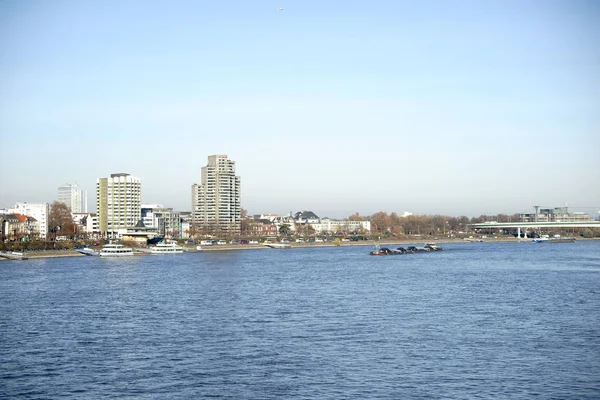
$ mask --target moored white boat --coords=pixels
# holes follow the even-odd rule
[[[100,254],[99,252],[94,250],[87,247],[79,249],[76,249],[76,251],[84,255],[89,256],[99,256]]]
[[[117,244],[109,243],[104,246],[99,253],[100,256],[108,257],[112,257],[131,256],[134,254],[132,248],[125,247],[121,244]]]
[[[291,248],[291,245],[288,243],[264,243],[264,246],[277,249],[287,248]]]
[[[24,253],[20,252],[13,252],[3,251],[1,252],[0,253],[0,257],[12,260],[27,260],[27,258]]]
[[[173,242],[169,242],[171,243],[159,243],[155,246],[150,248],[150,254],[179,254],[184,252],[184,248],[180,246]]]

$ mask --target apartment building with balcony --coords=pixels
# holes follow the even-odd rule
[[[112,173],[109,178],[98,178],[96,184],[96,195],[97,211],[100,233],[106,237],[118,237],[127,231],[127,227],[134,227],[141,217],[141,180],[127,173]]]
[[[225,155],[210,155],[208,159],[208,164],[201,168],[201,183],[192,185],[192,226],[198,231],[213,234],[223,234],[228,235],[240,233],[241,221],[240,186],[240,177],[235,175],[235,162],[231,160]]]

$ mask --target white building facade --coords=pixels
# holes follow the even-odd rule
[[[127,231],[127,227],[134,227],[141,217],[141,180],[138,178],[126,173],[111,174],[109,178],[98,178],[96,184],[96,194],[97,212],[99,224],[99,230],[103,236],[112,237],[118,237]]]
[[[329,219],[325,218],[320,220],[320,222],[316,223],[309,223],[314,230],[319,233],[326,233],[333,234],[340,233],[344,234],[353,233],[366,233],[370,232],[370,221],[359,221],[337,220]]]
[[[99,224],[97,214],[93,213],[72,213],[73,224],[76,224],[78,230],[82,229],[88,237],[97,237],[100,233]]]
[[[240,177],[235,175],[235,162],[228,159],[227,155],[213,155],[208,157],[208,164],[201,168],[201,184],[193,184],[192,189],[192,223],[194,228],[207,232],[219,232],[227,234],[239,234],[241,226]]]
[[[11,212],[20,214],[34,218],[38,221],[39,225],[39,234],[41,239],[46,239],[48,231],[49,203],[39,203],[35,204],[22,202],[24,203],[16,203],[14,208],[9,211]]]
[[[87,192],[79,187],[75,184],[67,184],[58,188],[58,201],[67,204],[71,209],[72,213],[87,213]]]

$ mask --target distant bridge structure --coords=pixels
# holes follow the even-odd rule
[[[522,228],[526,237],[527,229],[552,228],[600,228],[600,221],[574,222],[505,222],[500,222],[492,221],[481,223],[471,224],[467,225],[473,229],[505,229],[516,228],[518,237],[521,237],[521,230]]]

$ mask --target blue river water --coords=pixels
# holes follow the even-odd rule
[[[458,243],[445,245],[445,252],[377,257],[369,256],[370,246],[222,251],[109,259],[94,257],[71,257],[0,262],[0,398],[41,399],[87,399],[94,398],[153,399],[227,398],[232,399],[477,399],[600,399],[600,240],[561,244],[507,243]]]

